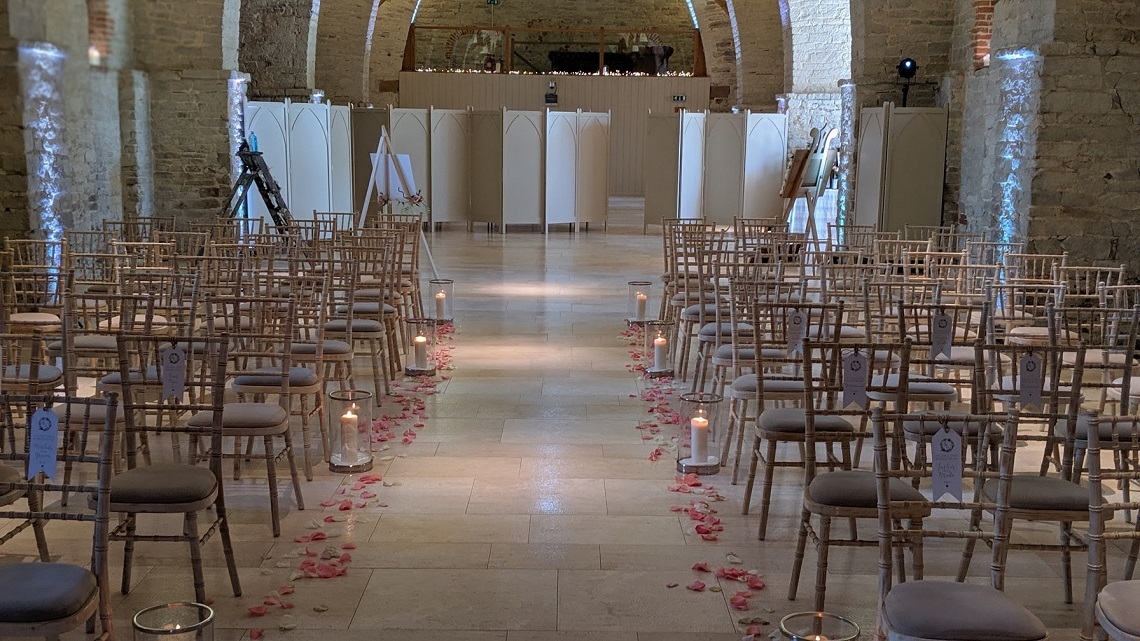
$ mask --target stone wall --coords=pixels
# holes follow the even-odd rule
[[[8,7],[6,2],[0,2],[0,86],[7,89],[0,93],[0,237],[23,236],[28,231],[28,206],[27,199],[28,181],[24,142],[23,107],[19,90],[19,76],[17,66],[17,40],[10,36]]]
[[[1069,251],[1073,263],[1129,263],[1134,275],[1140,272],[1140,156],[1140,43],[1140,12],[1133,0],[1056,0],[1054,40],[1042,47],[1042,74],[1036,172],[1032,186],[1032,213],[1027,234],[1037,251]]]
[[[785,42],[779,4],[774,1],[765,0],[761,2],[742,0],[736,0],[733,5],[737,15],[737,29],[741,47],[742,107],[758,111],[774,112],[776,108],[776,95],[786,91],[784,79]]]
[[[154,216],[154,171],[150,132],[150,92],[148,75],[140,71],[125,71],[120,74],[121,179],[124,218],[141,218]]]
[[[876,106],[888,101],[901,102],[901,88],[898,84],[896,67],[902,58],[914,58],[921,68],[910,92],[909,106],[936,106],[939,102],[939,83],[949,71],[955,13],[953,0],[851,0],[852,50],[852,73],[857,85],[858,102],[862,106]]]
[[[365,90],[363,78],[365,43],[374,0],[330,0],[322,3],[317,30],[315,73],[315,87],[325,92],[326,98],[338,104],[357,103],[365,100]],[[403,40],[398,47],[403,51]]]
[[[837,81],[851,76],[851,29],[850,12],[842,10],[834,0],[789,0],[788,4],[792,41],[792,82],[788,92],[807,94],[838,93]]]
[[[607,38],[607,43],[617,42],[625,29],[632,33],[652,29],[692,31],[693,24],[684,0],[575,0],[571,2],[505,2],[493,8],[483,0],[423,0],[416,21],[417,26],[489,26],[595,30],[602,28],[615,33]],[[469,68],[481,66],[480,45],[464,46],[471,38],[461,38],[456,47],[451,33],[425,29],[417,33],[417,66],[435,68]],[[598,33],[562,34],[519,33],[515,35],[517,56],[512,63],[517,70],[529,69],[521,58],[526,58],[541,71],[549,71],[548,51],[597,51]],[[673,70],[692,70],[694,56],[693,40],[690,34],[662,36],[659,43],[676,48],[669,64]],[[522,44],[539,40],[553,43],[540,45]],[[632,47],[637,41],[627,36],[627,46]],[[570,42],[581,44],[560,44]]]
[[[309,74],[309,45],[313,6],[312,0],[244,0],[241,7],[239,65],[242,71],[250,74],[250,98],[256,100],[279,100],[285,97],[298,98],[308,97],[313,88],[313,80]]]

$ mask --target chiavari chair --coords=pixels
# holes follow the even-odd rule
[[[1044,641],[1049,635],[1041,621],[1003,592],[1009,538],[1011,483],[1015,461],[1018,416],[1014,410],[1004,417],[1000,460],[996,468],[973,474],[974,494],[971,501],[917,500],[896,494],[898,485],[914,471],[893,468],[888,461],[888,425],[897,424],[876,408],[873,422],[879,557],[879,605],[875,638],[893,641],[922,639],[928,641],[972,641],[983,638],[1025,641]],[[957,582],[925,579],[925,568],[921,567],[923,540],[929,537],[983,539],[991,546],[990,585],[967,584],[959,576]],[[910,518],[916,509],[929,509],[933,507],[969,510],[985,509],[995,512],[994,526],[987,532],[977,530],[966,533],[930,529]],[[893,574],[902,567],[901,551],[903,547],[912,549],[915,579],[895,584]],[[953,429],[954,421],[967,421],[989,424],[989,415],[946,417],[946,428]],[[983,485],[995,486],[991,496],[981,496],[976,489]],[[977,429],[980,447],[989,429]],[[982,469],[984,458],[975,458],[974,470]],[[935,416],[919,416],[911,420],[941,420]]]
[[[713,321],[719,313],[728,313],[716,281],[716,261],[724,255],[728,243],[725,231],[709,231],[700,226],[683,225],[675,229],[675,244],[676,261],[685,270],[676,274],[675,288],[678,292],[671,297],[670,304],[674,311],[669,315],[675,320],[673,332],[678,345],[676,369],[681,380],[687,380],[691,344],[697,329]]]
[[[39,546],[40,562],[17,562],[0,565],[0,617],[0,637],[44,636],[52,639],[85,623],[88,635],[95,632],[95,619],[99,620],[100,632],[95,638],[100,641],[114,639],[107,562],[110,520],[111,448],[116,399],[113,395],[105,399],[85,399],[47,395],[20,396],[0,395],[0,418],[9,434],[17,434],[29,444],[42,418],[36,419],[37,411],[67,408],[68,420],[60,421],[58,428],[63,443],[81,443],[82,447],[63,447],[56,455],[57,468],[50,477],[41,471],[31,469],[33,452],[30,447],[10,447],[0,457],[0,518],[32,524]],[[45,541],[41,541],[45,524],[56,521],[94,523],[90,566],[49,562]],[[89,513],[44,507],[44,493],[88,493],[92,509]],[[69,470],[77,464],[93,468],[95,474],[85,475],[86,482],[74,482],[68,474],[62,483],[55,480],[60,462]],[[13,496],[25,496],[28,504],[22,509],[9,501]],[[86,444],[90,439],[100,443],[95,454],[88,454]],[[96,419],[96,408],[102,408],[102,419]],[[81,415],[71,421],[72,412]],[[6,534],[0,541],[11,540]],[[29,479],[29,472],[38,472]]]
[[[1044,428],[1035,433],[1022,429],[1019,439],[1045,444],[1038,473],[1014,475],[1011,482],[1009,515],[1013,521],[1059,522],[1059,544],[1009,543],[1010,549],[1059,550],[1061,554],[1062,585],[1066,604],[1072,602],[1071,551],[1074,546],[1072,523],[1086,521],[1088,517],[1087,493],[1074,479],[1076,424],[1081,402],[1085,352],[1083,345],[1072,348],[983,343],[976,344],[975,381],[973,385],[974,412],[985,413],[1015,406],[1019,411],[1019,425],[1039,424]],[[959,574],[960,579],[968,571],[974,540],[968,540]],[[1059,447],[1061,459],[1058,476],[1047,476],[1047,470]],[[979,530],[983,510],[975,510],[971,518],[971,530]],[[1065,351],[1076,353],[1075,363],[1070,369],[1062,364]],[[982,488],[987,498],[994,498],[992,484]]]
[[[1122,264],[1114,267],[1096,266],[1077,266],[1071,265],[1057,266],[1054,273],[1054,282],[1064,288],[1066,305],[1071,306],[1096,305],[1100,302],[1102,289],[1123,284],[1126,266]]]
[[[1108,500],[1102,482],[1114,480],[1126,487],[1140,478],[1137,468],[1102,471],[1101,459],[1102,445],[1111,440],[1111,448],[1118,452],[1126,436],[1134,451],[1140,444],[1140,436],[1133,425],[1126,435],[1116,429],[1115,419],[1110,418],[1111,426],[1106,430],[1101,416],[1095,411],[1084,417],[1088,425],[1088,486],[1089,506],[1088,555],[1083,624],[1080,637],[1082,641],[1105,638],[1115,641],[1134,641],[1140,638],[1140,613],[1135,606],[1140,596],[1140,580],[1134,580],[1133,576],[1140,545],[1140,533],[1135,526],[1107,529],[1106,522],[1122,511],[1128,513],[1140,506],[1124,494],[1121,500]],[[1107,558],[1108,541],[1128,541],[1129,545],[1121,580],[1109,582]]]
[[[876,517],[876,476],[869,471],[852,469],[851,444],[856,438],[863,438],[869,416],[867,399],[850,398],[843,390],[861,386],[869,392],[875,386],[871,377],[876,361],[899,364],[900,375],[905,379],[909,353],[908,344],[852,344],[834,341],[814,341],[809,337],[802,342],[803,410],[788,420],[789,432],[796,434],[803,444],[804,487],[794,562],[788,596],[795,601],[807,540],[811,539],[817,546],[815,605],[820,612],[824,609],[829,552],[832,547],[868,547],[877,545],[876,541],[858,539],[856,520]],[[919,491],[899,479],[890,484],[890,498],[908,503],[907,509],[897,518],[906,518],[920,527],[922,519],[931,514],[928,502]],[[850,532],[848,538],[832,537],[832,523],[835,518],[848,520]],[[827,443],[827,471],[818,470],[816,447]],[[904,408],[906,388],[901,385],[895,405]],[[830,450],[833,443],[839,445],[841,454],[838,460]],[[916,573],[921,571],[921,553],[916,555]],[[812,523],[818,517],[818,527]]]
[[[205,603],[206,595],[201,548],[215,534],[219,534],[234,596],[242,596],[231,539],[222,470],[224,403],[229,341],[228,337],[194,337],[186,332],[159,337],[124,332],[117,337],[123,408],[126,414],[126,470],[110,482],[110,510],[124,515],[109,537],[111,541],[124,541],[124,555],[121,592],[130,593],[135,544],[140,541],[188,544],[196,602]],[[208,466],[202,467],[194,459],[187,462],[140,461],[138,435],[154,428],[146,423],[148,415],[174,417],[162,430],[188,436],[192,453],[204,446]],[[181,534],[146,534],[138,532],[138,516],[142,514],[181,514],[184,522]],[[200,353],[185,351],[177,363],[166,350],[188,343],[192,338],[208,346]],[[169,380],[172,394],[157,393],[151,381]],[[210,508],[214,512],[204,528],[200,526],[199,513]],[[183,386],[177,386],[180,373]]]
[[[1025,249],[1024,242],[1001,242],[976,240],[967,242],[966,249],[970,264],[1001,266],[1005,264],[1005,256],[1012,254],[1023,254]]]
[[[662,222],[664,268],[662,279],[664,289],[659,316],[661,320],[675,322],[675,311],[684,308],[688,303],[686,299],[676,300],[681,293],[681,283],[690,277],[690,266],[683,262],[677,251],[683,230],[703,230],[710,233],[717,231],[716,225],[707,223],[704,219],[667,219]]]
[[[114,241],[135,242],[147,242],[155,240],[156,232],[160,230],[173,230],[175,226],[173,217],[147,217],[119,221],[109,220],[102,220],[102,229],[109,234]]]
[[[1055,284],[1055,268],[1066,266],[1068,257],[1067,253],[1057,254],[1009,253],[1005,255],[1004,270],[1005,282],[1012,284]]]

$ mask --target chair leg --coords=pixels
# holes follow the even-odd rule
[[[32,521],[32,527],[39,555],[42,562],[50,562],[50,557],[46,535],[45,537],[44,521],[40,519],[36,519]],[[35,490],[28,490],[27,495],[28,507],[31,512],[38,512],[42,511],[42,496]]]
[[[732,485],[736,485],[738,481],[738,474],[740,466],[741,453],[743,446],[745,434],[745,422],[746,416],[742,416],[737,435],[736,450],[736,454],[734,459],[733,472],[731,482]]]
[[[304,501],[297,466],[291,432],[287,431],[284,434],[286,458],[289,466],[298,510],[304,510]]]
[[[727,462],[732,440],[739,414],[736,412],[741,404],[745,404],[748,402],[734,397],[729,399],[729,413],[724,440],[722,445],[721,460]]]
[[[321,446],[322,460],[327,460],[329,455],[328,448],[328,429],[327,418],[324,405],[323,392],[322,396],[316,399],[315,403],[318,408],[317,412],[319,429],[321,442]]]
[[[1140,554],[1140,538],[1133,538],[1131,542],[1124,569],[1124,580],[1132,580],[1137,560],[1138,554]],[[1137,524],[1136,530],[1140,530],[1140,524]]]
[[[810,523],[811,514],[805,507],[801,512],[800,526],[797,541],[792,572],[790,578],[790,583],[788,595],[788,600],[795,600],[797,595],[798,587],[802,569],[808,535],[808,530]]]
[[[1060,529],[1061,547],[1061,565],[1064,596],[1064,603],[1069,604],[1073,603],[1072,571],[1071,560],[1071,522],[1062,522]]]
[[[823,612],[825,601],[827,572],[831,523],[831,517],[821,515],[818,549],[818,555],[816,579],[816,590],[815,607],[816,611]]]
[[[309,417],[307,395],[301,394],[299,400],[300,406],[301,422],[303,445],[303,458],[305,477],[307,481],[313,481],[313,468],[311,448],[311,438],[309,428]]]
[[[187,512],[184,516],[184,533],[187,537],[189,543],[194,585],[195,597],[199,603],[206,603],[206,597],[200,541],[197,524],[197,512]]]
[[[273,448],[273,436],[265,436],[263,439],[264,443],[267,477],[271,511],[271,523],[273,535],[275,538],[280,536],[280,522],[278,488],[276,464]]]
[[[242,594],[231,537],[227,513],[224,503],[219,501],[215,503],[216,514],[219,522],[219,531],[231,584],[234,597],[240,597]]]
[[[760,440],[758,434],[753,440],[750,468],[744,494],[742,514],[746,515],[749,514],[751,498],[754,486],[759,457]]]
[[[964,582],[969,571],[976,542],[976,538],[968,538],[961,558],[956,580],[958,582]],[[980,509],[972,510],[968,531],[971,532],[979,530],[982,518],[982,513]]]
[[[765,540],[771,500],[771,496],[773,484],[777,444],[775,440],[769,439],[764,461],[765,465],[764,476],[762,490],[762,498],[761,515],[759,529],[759,540]]]
[[[125,595],[130,593],[132,567],[133,563],[134,539],[137,526],[134,513],[126,515],[126,533],[124,549],[122,581],[121,582],[121,593]]]

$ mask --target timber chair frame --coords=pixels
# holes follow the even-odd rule
[[[30,460],[31,419],[38,408],[50,409],[57,405],[65,407],[68,415],[58,423],[64,446],[57,454],[57,464],[62,461],[69,472],[75,464],[96,468],[92,483],[55,482],[41,472],[29,481],[25,472],[0,481],[0,496],[15,493],[25,495],[29,502],[24,510],[8,506],[0,507],[0,518],[34,522],[41,530],[44,523],[57,520],[95,523],[90,568],[47,562],[46,547],[40,546],[41,562],[19,563],[0,566],[6,593],[0,600],[0,637],[43,636],[53,638],[86,622],[86,633],[95,633],[95,618],[100,620],[100,633],[94,638],[100,641],[114,639],[107,567],[112,446],[117,396],[112,394],[102,398],[78,398],[49,395],[0,395],[0,415],[10,435],[18,431],[25,432],[23,448],[11,448],[1,459],[22,463],[21,472],[27,471]],[[20,595],[18,583],[22,581],[43,585],[63,591],[71,583],[77,589],[89,581],[93,577],[93,589],[79,601],[71,604],[36,601],[36,595]],[[90,494],[93,510],[89,512],[47,510],[43,505],[45,492]],[[30,607],[34,610],[51,611],[53,618],[45,620],[12,610]],[[87,454],[87,442],[93,438],[100,443],[96,454]],[[94,421],[95,407],[104,409],[102,422]],[[82,420],[71,420],[71,412],[80,413]],[[18,423],[12,418],[19,412],[24,419]]]

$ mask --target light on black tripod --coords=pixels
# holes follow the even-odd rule
[[[897,68],[898,76],[903,85],[902,107],[906,107],[908,101],[909,91],[914,78],[916,75],[919,67],[915,60],[909,58],[905,58],[899,62]]]

